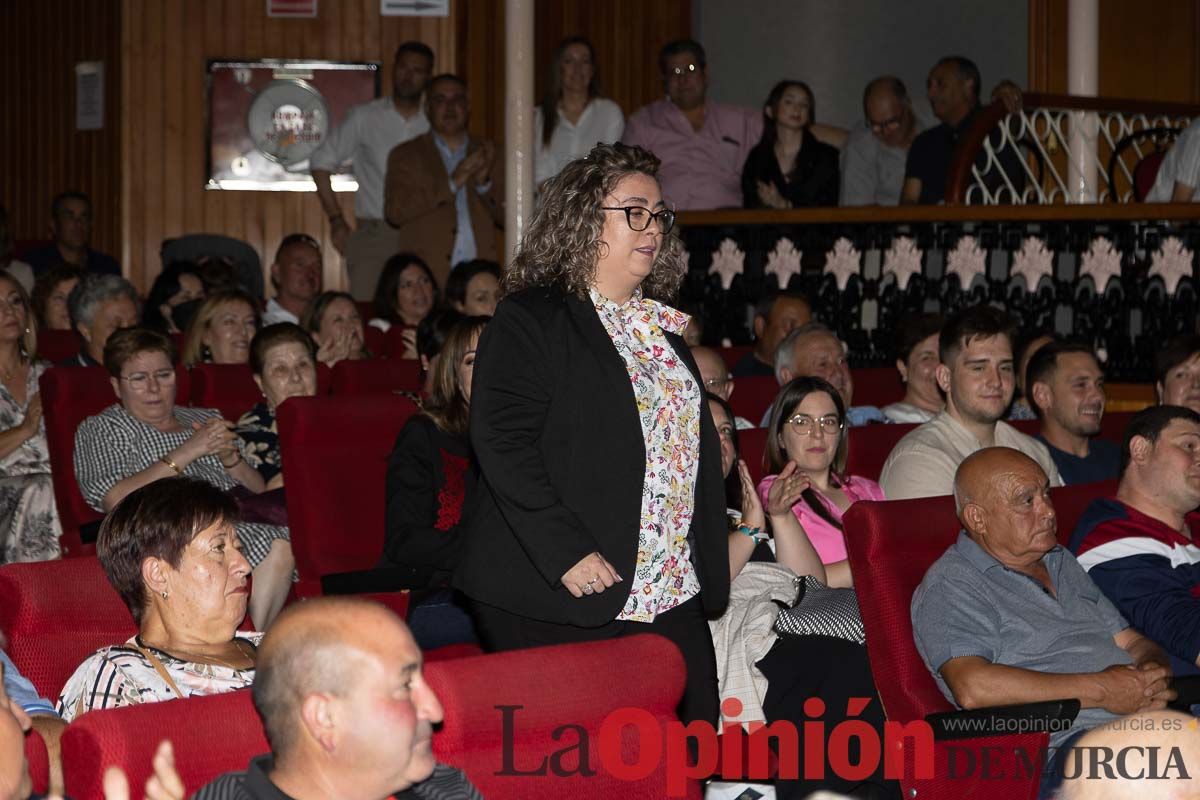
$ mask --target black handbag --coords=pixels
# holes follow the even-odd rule
[[[775,631],[782,636],[830,636],[844,639],[861,645],[865,643],[864,628],[854,589],[845,588],[831,588],[812,576],[805,575],[795,578],[800,595],[794,605],[779,612],[774,627]]]

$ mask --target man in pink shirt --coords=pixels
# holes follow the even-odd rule
[[[741,173],[749,151],[758,143],[762,130],[762,116],[759,110],[712,103],[706,99],[707,81],[705,49],[697,42],[683,38],[668,44],[660,51],[659,62],[667,97],[643,107],[633,114],[626,126],[622,142],[650,150],[663,162],[658,175],[665,200],[677,210],[694,210],[742,206]]]

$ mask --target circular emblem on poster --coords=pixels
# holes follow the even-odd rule
[[[255,96],[247,115],[248,128],[255,146],[264,156],[286,167],[306,161],[323,141],[328,131],[329,114],[327,105],[318,91],[302,79],[274,80]]]

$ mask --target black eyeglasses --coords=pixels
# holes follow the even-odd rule
[[[627,219],[627,223],[631,230],[638,232],[645,231],[653,221],[657,221],[660,232],[664,235],[670,233],[674,226],[676,215],[673,210],[665,209],[655,213],[642,206],[627,206],[625,207],[602,207],[603,210],[612,211],[623,211]]]

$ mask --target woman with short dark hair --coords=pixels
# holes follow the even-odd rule
[[[448,276],[444,292],[446,303],[455,310],[467,316],[492,316],[502,295],[501,283],[502,271],[498,263],[483,258],[457,264]]]
[[[939,335],[944,323],[944,316],[933,312],[911,315],[901,320],[898,326],[898,337],[895,363],[906,389],[903,399],[880,409],[889,421],[897,423],[923,423],[932,420],[944,407],[945,401],[936,379],[936,368],[940,364],[939,345]]]
[[[256,648],[262,633],[239,634],[237,630],[247,612],[250,566],[242,552],[235,524],[239,513],[236,501],[207,481],[187,476],[162,479],[129,493],[104,519],[97,543],[97,553],[110,583],[122,598],[138,626],[138,633],[124,644],[103,648],[83,662],[69,679],[58,700],[58,713],[68,722],[90,710],[216,694],[248,687],[254,679]]]
[[[75,435],[75,473],[83,497],[96,511],[109,512],[130,492],[161,479],[185,474],[207,481],[221,490],[257,494],[266,489],[262,476],[246,463],[240,439],[216,410],[177,406],[173,344],[165,335],[142,328],[126,328],[111,334],[105,347],[104,359],[118,402],[80,423]],[[290,590],[293,560],[286,526],[248,521],[237,523],[238,534],[254,572],[254,592],[250,599],[250,613],[257,627],[264,630],[282,606]]]
[[[301,327],[293,323],[283,322],[268,326],[258,332],[251,343],[250,364],[255,381],[265,398],[242,416],[237,423],[237,434],[243,440],[246,462],[260,473],[268,491],[284,486],[276,418],[278,406],[290,397],[315,395],[317,391],[317,351],[311,336]]]
[[[317,360],[331,367],[341,360],[359,360],[371,357],[364,344],[363,322],[356,302],[348,292],[326,291],[314,298],[302,317],[300,325],[311,334],[318,346]]]

